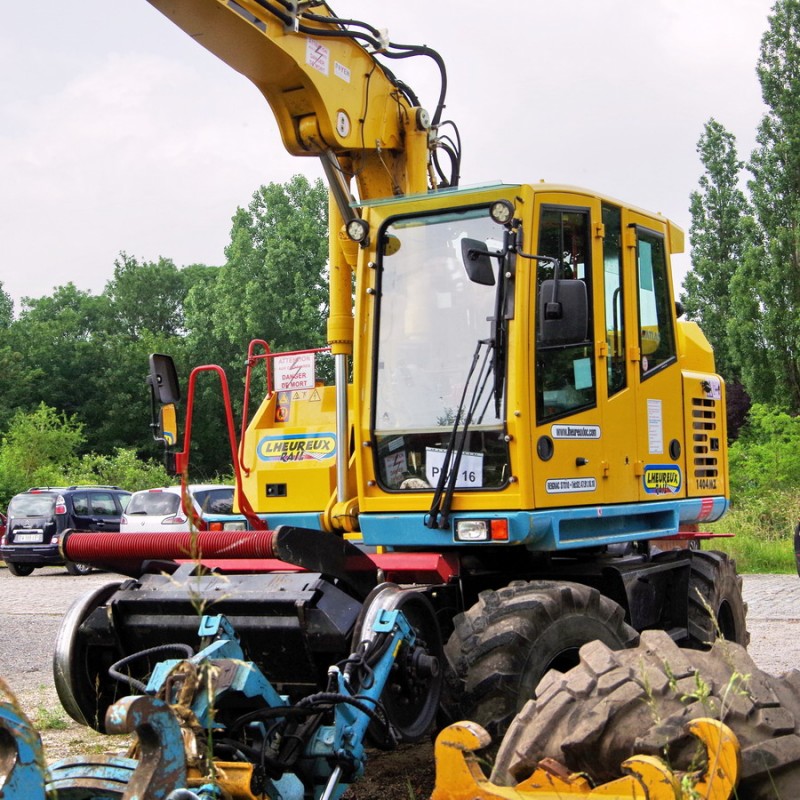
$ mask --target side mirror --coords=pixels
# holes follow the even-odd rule
[[[587,341],[588,331],[588,302],[586,286],[583,280],[572,279],[542,280],[539,296],[538,321],[539,343],[545,346],[576,344]]]
[[[160,437],[168,448],[177,444],[177,438],[178,434],[176,409],[175,404],[171,403],[162,406],[159,413],[159,431]]]
[[[469,280],[474,283],[487,286],[493,286],[495,282],[494,274],[488,249],[483,241],[467,238],[463,238],[461,242],[461,248],[462,258]]]
[[[152,388],[155,397],[161,404],[173,404],[180,401],[180,387],[173,359],[169,356],[160,354],[151,354],[149,358],[150,371],[148,381]]]

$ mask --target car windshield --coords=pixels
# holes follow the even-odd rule
[[[222,487],[218,489],[195,491],[193,494],[195,500],[203,512],[218,514],[233,514],[233,489],[230,487]]]
[[[53,493],[26,493],[14,497],[9,505],[8,512],[10,516],[19,517],[49,516],[54,513],[57,494]]]
[[[177,513],[180,506],[180,495],[171,492],[150,491],[133,494],[126,510],[127,515],[163,516]]]

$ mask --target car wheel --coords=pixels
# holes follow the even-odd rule
[[[19,563],[11,562],[6,562],[10,574],[14,576],[21,577],[29,576],[35,570],[35,565]]]
[[[65,564],[66,571],[71,575],[75,576],[86,575],[92,572],[92,566],[84,563],[67,561]]]

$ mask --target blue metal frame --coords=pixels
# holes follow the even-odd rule
[[[536,551],[555,551],[614,544],[621,542],[655,539],[677,534],[681,525],[716,521],[727,511],[728,501],[724,496],[621,505],[583,506],[537,511],[481,512],[452,512],[450,529],[432,530],[424,525],[424,513],[386,514],[360,514],[359,521],[365,545],[383,545],[389,547],[446,549],[453,547],[486,547],[486,542],[456,542],[454,536],[455,524],[458,519],[503,519],[508,521],[508,542],[490,542],[495,545],[524,545]]]

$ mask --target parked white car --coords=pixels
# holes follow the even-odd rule
[[[181,505],[181,486],[171,486],[134,492],[120,521],[120,532],[182,532],[191,530],[190,523]],[[234,486],[213,484],[188,485],[196,515],[204,520],[205,528],[211,530],[245,530],[248,526],[244,516],[233,513]]]

